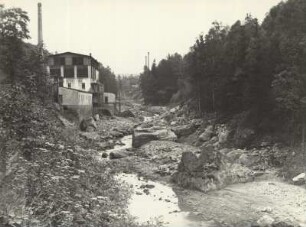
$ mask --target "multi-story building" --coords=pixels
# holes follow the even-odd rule
[[[62,106],[77,110],[81,118],[91,116],[94,109],[102,106],[104,89],[102,84],[99,81],[99,62],[90,55],[86,55],[68,52],[48,56],[47,71],[53,77],[56,84],[57,91],[56,94],[56,99]]]

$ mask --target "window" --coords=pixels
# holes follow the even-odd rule
[[[61,72],[60,68],[50,68],[50,75],[53,76],[61,76]]]
[[[63,103],[63,97],[64,96],[60,95],[58,97],[59,101],[58,99],[60,105],[61,104]]]
[[[65,65],[65,57],[55,57],[54,60],[54,65],[58,65],[56,66],[61,65]]]
[[[61,57],[60,59],[60,63],[61,65],[65,65],[65,57]]]
[[[74,76],[74,70],[73,66],[65,66],[64,69],[64,77],[67,78],[73,78]]]
[[[53,57],[49,57],[48,60],[48,65],[54,65],[54,58]]]
[[[105,97],[105,103],[108,103],[108,97]]]
[[[88,78],[88,68],[87,66],[79,65],[77,67],[77,77],[84,78]]]
[[[73,57],[72,60],[73,65],[83,65],[84,64],[83,61],[83,57]]]
[[[99,92],[99,88],[98,84],[94,83],[91,83],[91,86],[93,93],[98,93]]]
[[[71,83],[68,83],[68,88],[71,88]]]
[[[94,79],[95,79],[95,74],[94,76],[95,70],[92,66],[91,68],[91,78]]]
[[[86,90],[85,89],[85,83],[82,83],[82,89]]]

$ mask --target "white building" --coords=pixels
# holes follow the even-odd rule
[[[52,76],[57,84],[57,101],[64,107],[75,109],[84,117],[91,116],[93,107],[98,107],[102,105],[103,100],[103,91],[104,93],[103,85],[99,81],[99,62],[90,55],[86,55],[68,52],[48,56],[48,60],[46,70]]]

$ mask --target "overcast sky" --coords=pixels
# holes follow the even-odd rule
[[[104,65],[109,65],[116,74],[139,74],[143,68],[146,52],[150,51],[150,63],[154,58],[158,62],[169,54],[175,53],[186,54],[200,33],[206,34],[210,27],[212,22],[216,20],[226,25],[231,25],[238,19],[243,20],[248,12],[261,21],[272,6],[278,4],[281,0],[41,0],[43,19],[43,37],[46,48],[52,53],[69,51],[87,54],[91,53],[99,61]],[[29,13],[30,21],[29,26],[31,38],[30,43],[37,44],[37,0],[0,0],[7,7],[20,7]]]

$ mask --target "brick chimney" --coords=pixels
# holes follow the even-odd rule
[[[40,3],[38,3],[38,45],[41,46],[43,45],[43,41],[42,28],[42,13],[41,8],[42,4]]]

